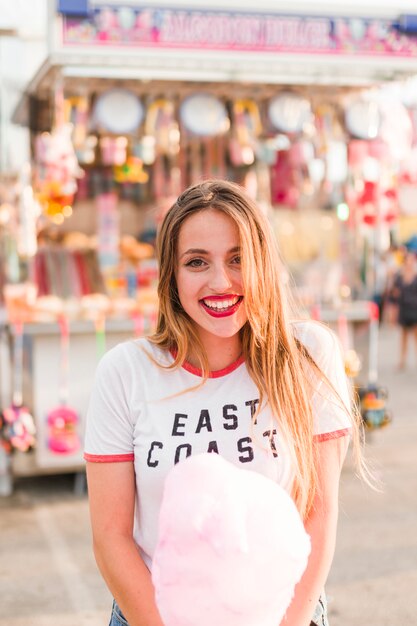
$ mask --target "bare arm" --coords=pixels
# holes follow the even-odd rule
[[[347,436],[318,443],[319,490],[310,514],[305,523],[306,532],[310,535],[312,548],[307,567],[301,580],[296,587],[294,597],[285,617],[281,622],[281,626],[309,626],[320,595],[323,589],[332,563],[335,547],[338,513],[338,499],[340,472],[345,458],[349,440]]]
[[[87,463],[87,473],[94,551],[98,566],[107,585],[123,612],[130,626],[164,626],[156,606],[150,573],[140,555],[133,538],[133,526],[135,499],[135,486],[134,467],[132,462],[122,462],[120,463]]]

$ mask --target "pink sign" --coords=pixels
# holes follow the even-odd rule
[[[88,18],[63,17],[63,46],[79,45],[107,47],[114,46],[134,48],[146,47],[163,48],[220,50],[262,52],[341,54],[412,57],[417,55],[417,40],[400,32],[390,20],[356,17],[342,17],[283,15],[268,13],[256,13],[168,8],[105,7],[95,9]]]

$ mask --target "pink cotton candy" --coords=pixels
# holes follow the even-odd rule
[[[310,550],[310,541],[293,501],[283,489],[271,480],[255,472],[236,468],[216,453],[193,456],[175,466],[167,476],[159,520],[159,537],[153,560],[152,577],[156,592],[156,602],[165,626],[274,626],[278,626],[292,598],[295,586],[305,570]]]

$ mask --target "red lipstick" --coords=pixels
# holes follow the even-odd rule
[[[224,309],[220,309],[216,310],[207,306],[204,301],[204,300],[200,300],[200,304],[209,315],[216,318],[220,318],[227,317],[232,315],[236,312],[240,305],[243,299],[240,295],[238,301],[233,305],[229,307]],[[211,296],[204,299],[206,300],[221,301],[232,299],[238,296]]]

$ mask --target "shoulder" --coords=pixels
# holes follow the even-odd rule
[[[133,346],[135,342],[131,340],[119,343],[111,348],[104,354],[100,360],[99,365],[102,369],[117,367],[125,365],[131,358],[133,351]]]
[[[296,338],[306,347],[310,354],[316,362],[320,362],[331,354],[340,351],[340,343],[335,333],[327,326],[319,322],[312,320],[302,320],[292,322],[293,331]]]
[[[157,365],[157,363],[165,364],[168,359],[168,355],[158,347],[154,345],[145,338],[125,341],[118,344],[107,351],[101,359],[98,367],[99,371],[109,373],[113,372],[123,376],[129,372],[144,368],[148,369],[152,364]]]

